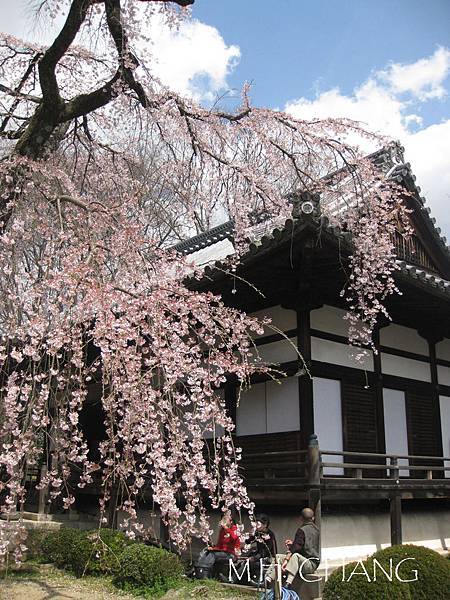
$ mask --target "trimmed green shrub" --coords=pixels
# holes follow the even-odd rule
[[[371,558],[379,560],[381,564],[388,564],[391,558],[395,567],[403,560],[410,559],[401,564],[398,569],[399,577],[405,580],[414,578],[412,574],[413,569],[417,571],[417,581],[412,581],[408,583],[409,588],[412,600],[448,600],[450,597],[450,562],[445,557],[430,549],[422,546],[406,545],[407,544],[390,547],[375,553]]]
[[[373,569],[373,564],[370,557],[367,561],[355,562],[345,565],[345,567],[335,570],[328,579],[324,587],[322,596],[323,600],[411,600],[408,584],[400,582],[394,576],[391,581],[378,571],[374,578]]]
[[[45,561],[43,554],[42,544],[44,540],[49,534],[49,530],[39,529],[32,529],[28,530],[26,539],[25,544],[27,548],[26,555],[27,560]]]
[[[82,534],[74,540],[69,554],[68,565],[77,575],[90,574],[97,575],[106,574],[110,575],[116,573],[120,566],[120,562],[123,551],[134,542],[121,532],[108,529],[99,530],[82,532]]]
[[[323,594],[323,600],[365,600],[369,598],[375,600],[393,598],[417,600],[448,600],[450,596],[450,564],[447,559],[436,552],[425,547],[412,545],[397,545],[377,552],[362,563],[352,563],[345,566],[345,571],[339,569],[333,573],[324,587]],[[364,574],[363,568],[367,571],[370,581]],[[357,567],[353,576],[352,571]],[[384,574],[388,573],[389,577]]]
[[[169,589],[178,583],[184,571],[183,564],[179,558],[174,554],[162,549],[141,544],[134,544],[123,551],[120,567],[114,581],[117,586],[125,590],[138,592],[145,596],[153,598]]]
[[[64,567],[70,565],[70,555],[74,542],[83,534],[79,530],[68,528],[62,528],[56,531],[48,533],[41,542],[42,554],[43,559],[54,563],[59,567]]]

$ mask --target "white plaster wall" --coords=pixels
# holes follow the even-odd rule
[[[409,455],[408,448],[405,392],[398,390],[384,388],[383,393],[384,416],[385,428],[386,453],[396,455]],[[398,465],[409,465],[408,459],[399,459]],[[405,469],[401,469],[399,473],[402,476],[409,476],[409,470]]]
[[[318,437],[320,447],[328,450],[337,451],[343,451],[343,446],[342,408],[341,395],[341,385],[340,381],[332,379],[313,377],[314,430]],[[325,467],[324,474],[337,475],[343,475],[343,468]],[[338,456],[323,454],[322,458],[324,462],[342,462],[342,457]]]
[[[243,392],[237,409],[237,418],[236,429],[237,435],[251,435],[299,430],[300,426],[298,391],[298,377],[290,377],[275,381],[269,381],[253,385],[250,389]]]
[[[373,512],[369,506],[365,511],[355,514],[329,514],[322,512],[321,529],[322,561],[318,572],[323,575],[326,566],[333,567],[339,566],[343,560],[347,562],[358,559],[364,559],[378,550],[390,546],[390,519],[389,512]],[[441,552],[450,548],[450,510],[436,510],[432,509],[428,511],[403,511],[402,518],[403,539],[404,543],[423,545]],[[304,506],[300,505],[297,511],[288,508],[281,514],[273,514],[268,507],[263,508],[271,518],[271,527],[277,538],[278,547],[282,552],[284,539],[292,539],[298,526],[298,514]]]
[[[446,396],[439,396],[440,404],[440,408],[441,424],[442,432],[443,452],[443,456],[450,457],[450,397]],[[450,468],[450,460],[445,462],[445,466]],[[450,471],[445,471],[446,477],[450,477]]]
[[[436,358],[441,359],[450,361],[450,339],[446,338],[445,339],[437,343],[436,344]]]
[[[310,324],[312,329],[314,329],[347,337],[348,335],[348,321],[344,320],[344,317],[347,311],[327,305],[311,311],[310,316]]]
[[[237,435],[252,435],[266,432],[267,427],[266,416],[266,408],[265,383],[255,384],[248,390],[242,392],[237,410],[236,419],[236,431]]]
[[[390,546],[389,512],[375,513],[368,508],[361,514],[330,514],[322,513],[321,542],[322,546],[321,561],[317,574],[324,578],[336,568],[354,560],[364,560],[378,550]],[[402,516],[403,542],[425,546],[441,553],[447,553],[450,546],[450,510],[431,510],[427,512],[419,511],[404,511]],[[299,506],[298,510],[287,507],[283,514],[274,514],[268,506],[263,509],[271,517],[271,528],[276,536],[279,551],[283,551],[285,539],[292,539],[299,524],[299,511],[304,506]],[[158,512],[139,508],[137,512],[139,522],[159,536],[160,522]],[[216,512],[210,515],[213,533],[211,537],[212,543],[217,540],[221,515]],[[194,557],[205,547],[205,542],[194,538],[190,548]],[[119,525],[123,520],[123,513],[119,513]]]
[[[270,381],[266,382],[267,433],[300,430],[299,398],[298,377],[291,377],[275,381]]]
[[[389,326],[385,327],[380,330],[380,342],[382,346],[386,346],[426,356],[429,356],[428,342],[418,334],[415,329],[410,328],[395,324],[390,324]]]
[[[285,362],[293,361],[298,358],[297,347],[297,338],[293,338],[289,339],[284,339],[279,341],[261,345],[251,351],[254,356],[258,353],[260,358],[266,362],[272,364],[279,364]]]
[[[436,344],[436,358],[439,359],[450,361],[450,339],[446,338]],[[441,365],[437,365],[438,379],[438,383],[441,385],[445,385],[450,386],[450,367]]]
[[[372,513],[369,507],[364,514],[350,515],[322,515],[322,569],[326,560],[332,564],[343,559],[347,562],[359,558],[364,559],[374,552],[382,548],[390,546],[390,520],[389,513]],[[428,512],[416,511],[404,511],[402,515],[403,542],[426,546],[438,551],[447,550],[450,546],[450,511],[432,510]]]
[[[431,381],[430,365],[424,362],[414,360],[385,353],[381,353],[381,362],[383,375],[384,374],[392,375],[412,379],[428,382]]]
[[[371,353],[358,362],[354,357],[359,350],[345,344],[313,337],[312,336],[311,341],[312,359],[322,362],[345,366],[358,369],[363,369],[373,371],[373,357]]]
[[[437,365],[437,367],[438,383],[441,385],[445,385],[450,386],[450,367],[439,365]]]
[[[296,311],[285,309],[278,305],[252,313],[250,315],[260,319],[268,317],[272,320],[272,325],[279,330],[284,331],[295,329],[297,326],[297,320]],[[263,336],[269,336],[277,333],[278,332],[269,326],[265,328]],[[255,336],[255,339],[262,336]]]

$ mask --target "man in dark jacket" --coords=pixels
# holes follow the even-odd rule
[[[287,549],[287,553],[283,555],[277,555],[277,563],[281,564],[282,571],[286,573],[286,580],[285,587],[290,588],[296,574],[307,580],[307,575],[314,573],[320,564],[320,533],[318,528],[314,522],[314,511],[308,507],[302,510],[300,518],[300,525],[295,534],[294,540],[288,539],[284,541]],[[271,584],[275,577],[275,567],[273,565],[266,575],[267,583]]]

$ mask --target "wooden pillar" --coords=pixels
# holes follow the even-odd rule
[[[299,371],[301,374],[298,378],[299,402],[300,425],[301,439],[301,447],[306,448],[309,442],[309,438],[314,432],[313,386],[311,375],[311,346],[310,323],[310,309],[305,307],[297,310],[297,343],[299,352],[304,360],[299,359]],[[305,363],[309,372],[305,369]]]
[[[110,497],[108,508],[108,528],[113,529],[117,529],[117,507],[119,495],[119,483],[112,483]]]
[[[307,466],[308,464],[307,472],[308,484],[311,486],[320,486],[320,452],[318,439],[316,434],[312,434],[308,440],[307,457]]]
[[[390,504],[390,519],[391,541],[391,545],[395,545],[402,544],[402,521],[401,498],[401,494],[398,492],[394,492],[389,496]],[[389,477],[398,483],[399,475],[398,457],[394,457],[390,459],[391,468],[389,472]]]
[[[43,439],[43,455],[39,478],[39,483],[41,483],[47,475],[49,470],[52,470],[55,466],[54,445],[53,426],[52,424],[55,411],[55,397],[50,393],[48,409],[50,420],[45,427]],[[47,483],[44,487],[39,490],[38,501],[38,515],[41,515],[41,519],[46,514],[50,513],[51,509],[51,504],[49,501],[50,488]]]
[[[236,427],[237,407],[237,396],[236,385],[229,382],[226,382],[224,390],[224,397],[225,407],[228,415],[232,420]]]
[[[160,524],[159,539],[162,547],[166,548],[170,548],[170,534],[168,525],[165,524],[162,517],[160,515]]]
[[[379,329],[376,329],[373,334],[374,343],[378,353],[373,353],[374,371],[374,387],[376,407],[377,448],[378,453],[385,454],[386,452],[385,429],[384,406],[383,397],[383,379],[381,362],[380,339]]]
[[[38,508],[38,515],[43,515],[47,512],[48,489],[48,485],[39,489]],[[43,464],[40,471],[40,482],[47,476],[48,470],[47,465]]]
[[[282,598],[282,576],[281,565],[282,564],[278,563],[275,566],[275,573],[274,592],[275,600],[281,600]]]
[[[440,336],[436,336],[428,339],[430,363],[430,371],[432,387],[431,403],[431,407],[434,416],[435,430],[439,456],[443,456],[443,449],[442,430],[440,406],[439,395],[439,387],[437,366],[436,359],[436,342],[444,338]],[[438,476],[444,477],[443,473]]]
[[[391,545],[395,545],[402,544],[402,516],[401,501],[401,497],[400,493],[394,493],[390,496],[390,515],[391,537]]]
[[[321,546],[321,476],[321,461],[319,444],[318,439],[316,434],[312,434],[308,440],[307,457],[307,471],[308,493],[308,506],[315,512],[315,522],[319,530],[319,549]]]

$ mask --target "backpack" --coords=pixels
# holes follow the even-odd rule
[[[214,553],[209,551],[205,548],[200,553],[196,562],[194,566],[194,578],[199,579],[204,579],[211,578],[214,565],[215,559]]]
[[[297,593],[293,590],[289,590],[285,588],[282,588],[281,593],[281,600],[301,600]],[[258,600],[275,600],[275,591],[272,589],[260,593]]]

